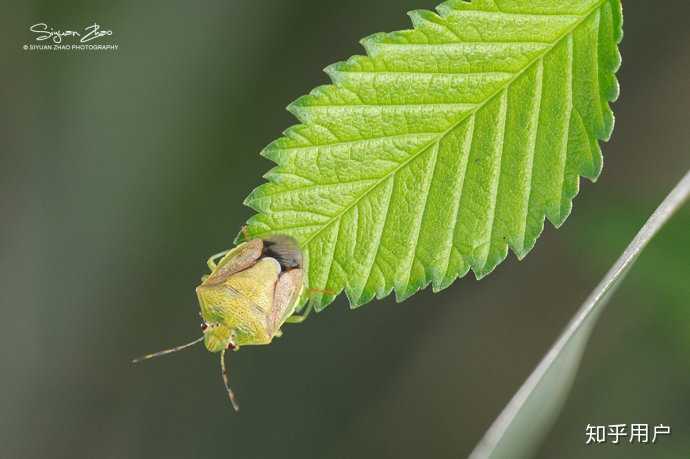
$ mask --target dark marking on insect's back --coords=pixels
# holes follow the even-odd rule
[[[303,267],[303,261],[302,252],[297,243],[294,239],[288,236],[279,235],[264,239],[264,246],[262,256],[274,258],[279,262],[283,271],[287,271],[293,269]]]

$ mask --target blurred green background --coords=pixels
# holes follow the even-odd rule
[[[228,247],[250,212],[241,202],[272,165],[257,153],[293,121],[283,106],[325,80],[323,66],[362,51],[356,41],[369,33],[407,28],[406,10],[434,7],[433,1],[421,0],[136,2],[34,1],[4,3],[0,20],[2,43],[0,165],[0,288],[3,307],[0,340],[0,458],[151,458],[227,457],[240,458],[452,458],[465,457],[654,208],[690,166],[688,116],[690,101],[690,34],[687,1],[625,2],[625,36],[616,132],[605,148],[605,170],[597,185],[585,184],[567,224],[558,232],[549,226],[532,254],[520,263],[512,257],[482,283],[466,277],[438,295],[426,291],[399,305],[389,298],[350,312],[344,298],[300,326],[289,326],[283,338],[264,348],[247,348],[231,357],[231,378],[243,410],[235,415],[224,396],[217,359],[201,347],[134,367],[129,362],[134,356],[184,342],[200,333],[194,287],[204,272],[206,256]],[[690,451],[690,213],[686,208],[647,250],[598,323],[568,403],[540,453],[541,458],[687,458]],[[117,52],[39,53],[20,50],[32,38],[27,27],[41,21],[63,29],[99,22],[121,47]],[[673,425],[673,435],[652,446],[585,447],[585,424],[660,423]]]

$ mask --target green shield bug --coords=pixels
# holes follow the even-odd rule
[[[225,360],[226,350],[238,351],[241,346],[270,344],[274,337],[281,336],[281,326],[285,323],[300,323],[306,318],[310,310],[308,305],[302,315],[295,314],[295,308],[304,289],[304,273],[302,252],[294,239],[286,236],[275,236],[264,239],[249,239],[244,229],[246,241],[232,249],[212,256],[207,262],[211,273],[202,277],[202,282],[196,289],[202,320],[202,336],[189,343],[135,359],[134,363],[179,351],[203,341],[208,351],[220,354],[221,375],[232,406],[237,412],[239,408],[229,384]]]

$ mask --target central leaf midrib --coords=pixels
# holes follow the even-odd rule
[[[480,110],[509,87],[520,77],[534,65],[541,60],[547,55],[563,40],[570,35],[604,4],[607,0],[600,0],[589,10],[582,15],[580,19],[571,26],[565,30],[565,32],[540,54],[526,64],[524,68],[518,71],[492,94],[483,101],[479,103],[470,111],[453,123],[444,131],[439,133],[438,137],[420,146],[417,152],[412,154],[407,159],[378,179],[377,183],[375,183],[367,189],[350,204],[331,217],[329,221],[323,223],[323,226],[304,241],[302,245],[305,248],[330,225],[342,218],[345,213],[354,207],[365,197],[379,186],[385,183],[389,178],[408,165],[435,144],[439,143],[442,139],[466,120],[473,116]]]

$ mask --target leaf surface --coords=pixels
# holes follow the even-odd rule
[[[617,45],[623,36],[620,0],[473,0],[451,0],[439,6],[436,12],[421,10],[409,13],[415,29],[371,36],[361,41],[368,54],[329,66],[326,71],[334,84],[318,87],[287,107],[301,122],[285,131],[283,136],[266,147],[261,154],[278,164],[264,176],[269,181],[255,189],[244,202],[258,213],[247,222],[252,238],[284,233],[296,238],[306,254],[308,286],[329,292],[311,298],[317,309],[322,309],[344,290],[354,307],[395,292],[400,301],[432,283],[437,292],[472,270],[479,279],[492,271],[507,255],[509,247],[521,259],[532,249],[547,219],[557,227],[567,219],[582,176],[595,181],[602,169],[602,155],[598,141],[610,138],[614,117],[608,103],[618,97],[618,84],[614,74],[621,63]]]

